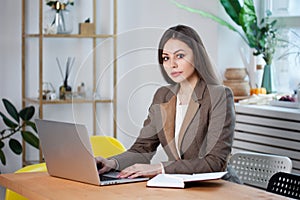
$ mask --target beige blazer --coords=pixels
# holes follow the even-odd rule
[[[208,85],[203,81],[200,80],[196,85],[187,109],[186,115],[183,121],[179,134],[179,155],[174,142],[176,102],[176,95],[179,89],[179,85],[173,85],[159,88],[155,94],[149,112],[139,136],[131,147],[125,152],[119,155],[112,157],[118,161],[119,171],[136,163],[150,163],[151,159],[155,153],[159,145],[162,145],[168,157],[168,161],[162,163],[166,173],[194,173],[223,171],[226,167],[228,157],[231,151],[235,122],[234,104],[232,91],[228,88],[220,85],[216,86]]]

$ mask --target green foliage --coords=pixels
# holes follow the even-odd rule
[[[204,17],[205,17],[209,18],[218,23],[224,26],[225,26],[231,30],[237,32],[243,39],[246,43],[248,43],[247,39],[244,36],[244,35],[239,32],[239,30],[226,21],[220,18],[213,14],[203,11],[186,6],[175,1],[171,0],[172,4],[173,3],[179,8],[189,11],[189,12],[198,14]]]
[[[22,109],[22,110],[18,112],[14,105],[6,99],[2,99],[5,108],[10,117],[10,118],[1,112],[0,111],[0,115],[2,118],[4,123],[7,127],[0,132],[0,159],[3,165],[6,165],[6,158],[3,149],[6,144],[2,141],[6,139],[9,140],[9,147],[15,154],[19,155],[23,152],[22,144],[17,140],[11,137],[16,133],[20,133],[24,141],[36,148],[39,149],[39,140],[37,136],[31,131],[24,129],[27,128],[31,128],[36,134],[37,130],[34,122],[30,121],[34,115],[36,109],[32,106],[26,107]]]
[[[187,6],[181,4],[173,0],[171,0],[176,6],[187,11],[199,14],[204,17],[209,18],[218,23],[238,33],[247,44],[250,47],[255,49],[254,55],[262,54],[264,59],[267,64],[271,64],[277,43],[277,30],[274,28],[277,20],[270,21],[269,17],[270,13],[268,12],[266,17],[262,19],[260,23],[258,23],[258,20],[254,5],[253,0],[244,0],[243,6],[240,5],[239,0],[219,0],[222,6],[226,12],[237,26],[241,27],[243,31],[243,34],[235,27],[228,22],[210,13],[196,9],[191,8]]]

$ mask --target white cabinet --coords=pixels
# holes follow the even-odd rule
[[[245,105],[236,104],[236,125],[233,146],[233,153],[241,151],[245,151],[283,155],[290,157],[293,163],[293,172],[300,173],[300,109],[294,109],[271,106]]]
[[[299,0],[266,0],[265,2],[264,0],[265,6],[265,10],[269,10],[272,12],[272,16],[277,17],[291,17],[300,16],[300,7]]]

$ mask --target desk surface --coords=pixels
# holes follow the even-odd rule
[[[243,185],[239,185],[222,180],[217,180],[201,182],[198,183],[192,187],[182,189],[160,188],[152,188],[146,187],[146,182],[104,186],[96,186],[62,179],[49,176],[47,172],[34,172],[30,173],[8,174],[0,174],[0,185],[15,191],[32,200],[67,199],[81,199],[89,200],[96,199],[116,199],[120,200],[125,199],[176,199],[228,199],[232,200],[237,199],[285,199],[284,197],[269,193],[262,190]]]

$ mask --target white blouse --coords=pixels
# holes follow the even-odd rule
[[[178,97],[177,95],[176,110],[175,127],[175,142],[178,153],[180,156],[180,152],[178,146],[179,148],[179,134],[185,115],[187,110],[188,104],[184,105],[181,105]]]
[[[181,105],[178,97],[177,95],[176,108],[175,126],[175,143],[178,154],[180,157],[179,144],[179,134],[185,115],[187,110],[188,104],[184,105]],[[165,174],[165,171],[162,163],[161,162],[162,173]]]

